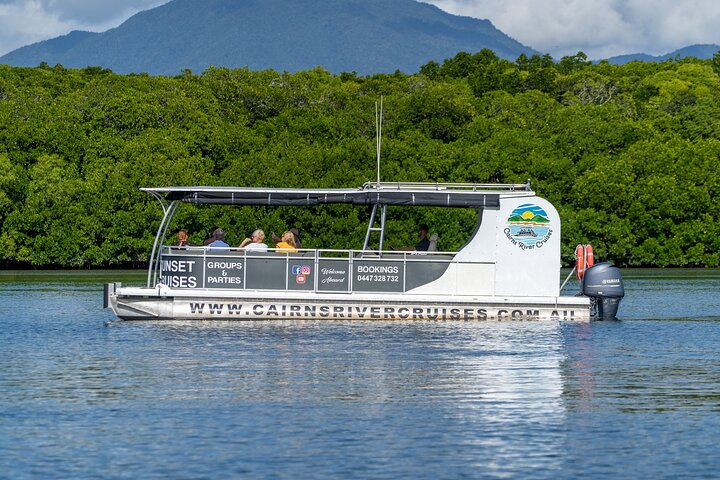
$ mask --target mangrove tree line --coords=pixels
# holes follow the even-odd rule
[[[384,111],[382,178],[387,181],[532,182],[534,189],[557,206],[562,218],[563,260],[570,265],[575,243],[593,243],[597,256],[628,266],[718,266],[720,259],[720,75],[720,60],[677,59],[660,63],[593,64],[581,53],[555,62],[548,56],[521,57],[512,63],[485,49],[475,54],[461,53],[441,63],[430,62],[413,75],[398,73],[360,77],[353,73],[331,74],[321,68],[295,73],[216,68],[197,74],[187,71],[175,77],[119,75],[100,68],[72,69],[42,65],[36,68],[0,67],[0,265],[58,267],[141,266],[148,257],[162,209],[139,187],[178,185],[224,185],[282,187],[355,187],[375,178],[375,103],[383,97]],[[307,208],[180,208],[173,227],[190,229],[192,242],[200,243],[211,226],[223,226],[235,245],[255,228],[279,232],[292,225],[301,228],[305,247],[359,248],[370,211],[342,206]],[[412,245],[416,222],[429,223],[440,236],[439,249],[452,251],[463,244],[476,219],[473,211],[390,208],[389,244]]]

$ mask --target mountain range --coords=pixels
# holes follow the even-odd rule
[[[693,57],[701,59],[708,59],[712,58],[714,54],[720,51],[720,45],[710,44],[697,44],[682,48],[666,54],[657,56],[641,53],[616,56],[607,59],[612,64],[624,64],[632,61],[655,62],[659,62],[675,58]]]
[[[44,62],[50,65],[60,64],[69,68],[99,66],[120,73],[148,73],[154,75],[176,75],[187,69],[200,72],[211,66],[235,68],[247,67],[253,70],[271,69],[292,72],[321,66],[333,73],[354,72],[363,75],[400,71],[413,74],[430,61],[440,62],[461,52],[473,53],[488,48],[502,58],[515,61],[521,54],[531,56],[539,52],[513,39],[496,28],[490,21],[449,14],[434,6],[413,0],[174,0],[161,6],[136,14],[119,26],[102,33],[75,31],[63,36],[22,47],[0,57],[0,63],[32,67]],[[641,54],[624,55],[609,58],[610,63],[621,64],[634,60],[657,61],[686,56],[710,58],[720,49],[719,45],[695,45],[660,56]]]
[[[232,68],[247,67],[253,70],[272,69],[283,71],[305,70],[320,66],[334,73],[354,71],[359,74],[391,73],[397,70],[407,73],[416,73],[420,66],[432,60],[440,62],[462,51],[475,52],[487,47],[503,58],[514,60],[521,54],[531,55],[539,53],[511,38],[493,26],[490,21],[452,15],[432,5],[408,0],[174,0],[166,4],[134,15],[118,27],[101,33],[75,31],[67,35],[20,48],[0,58],[0,62],[18,66],[36,66],[42,62],[70,67],[101,66],[119,73],[140,73],[176,75],[186,68],[198,72],[212,65]]]

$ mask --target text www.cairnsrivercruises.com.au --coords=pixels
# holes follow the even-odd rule
[[[540,309],[502,309],[414,306],[404,306],[398,307],[384,306],[332,305],[270,304],[212,303],[190,302],[189,313],[193,316],[208,314],[212,316],[258,318],[317,318],[340,319],[390,319],[435,320],[443,319],[452,320],[537,320],[543,317],[561,320],[571,320],[575,318],[575,312],[571,310],[553,310],[542,316]]]

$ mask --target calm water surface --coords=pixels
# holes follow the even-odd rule
[[[269,323],[175,322],[119,322],[101,308],[103,281],[142,282],[143,272],[0,272],[0,478],[384,478],[718,478],[720,470],[720,271],[659,271],[625,270],[627,296],[620,308],[621,321],[604,323],[344,322],[281,321]]]

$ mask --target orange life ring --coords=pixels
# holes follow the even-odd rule
[[[592,246],[590,244],[586,244],[588,245],[585,245],[585,257],[586,269],[594,265],[594,255]]]
[[[575,252],[576,262],[576,273],[579,280],[581,280],[584,274],[586,264],[585,253],[585,246],[581,244],[577,244]]]

